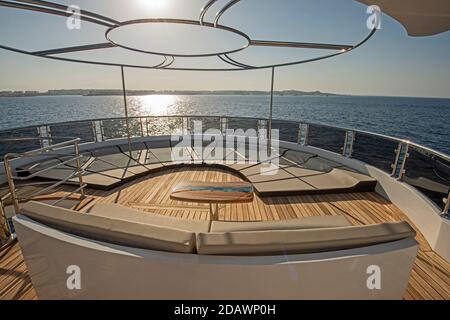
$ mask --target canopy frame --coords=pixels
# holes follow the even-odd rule
[[[81,10],[77,13],[72,12],[71,7],[47,1],[33,0],[12,0],[8,1],[0,0],[0,7],[29,11],[56,16],[75,17],[87,22],[106,27],[105,34],[106,42],[59,48],[53,48],[37,51],[29,51],[0,44],[0,49],[33,56],[60,61],[117,67],[121,69],[122,88],[123,94],[129,152],[131,157],[132,148],[125,79],[125,68],[153,69],[164,70],[191,71],[240,71],[266,69],[271,69],[271,84],[268,129],[268,150],[269,156],[271,151],[272,127],[275,68],[303,64],[335,57],[349,52],[359,47],[369,40],[377,30],[376,26],[360,41],[354,45],[342,44],[319,43],[256,39],[252,39],[242,31],[220,24],[221,17],[242,0],[229,0],[217,13],[213,22],[204,21],[208,10],[219,0],[209,0],[200,11],[199,20],[173,19],[144,19],[125,21],[121,22],[109,17],[89,11]],[[124,26],[138,23],[158,23],[187,24],[220,29],[236,34],[246,39],[248,43],[242,47],[234,50],[205,54],[187,54],[163,53],[142,50],[125,46],[115,42],[109,36],[111,31]],[[243,63],[229,55],[241,51],[251,46],[258,47],[280,47],[330,50],[332,53],[308,59],[257,66]],[[124,64],[67,58],[58,55],[79,52],[118,47],[125,49],[158,56],[163,59],[160,63],[153,65]],[[190,68],[173,66],[177,57],[206,57],[214,56],[231,67],[225,68],[202,68],[194,67]]]

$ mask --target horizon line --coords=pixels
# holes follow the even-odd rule
[[[328,92],[319,90],[307,91],[296,89],[283,89],[281,90],[274,90],[274,93],[280,93],[292,91],[295,92],[308,94],[309,93],[317,93],[317,96],[329,95],[334,96],[344,96],[367,97],[379,97],[402,98],[412,98],[435,99],[450,99],[450,96],[414,96],[392,95],[362,94]],[[245,90],[241,89],[216,89],[212,90],[200,89],[193,90],[189,89],[164,89],[160,90],[148,89],[127,89],[126,92],[150,92],[142,95],[151,95],[165,93],[189,92],[194,93],[208,92],[212,93],[221,92],[251,92],[266,93],[270,94],[270,90],[250,89]],[[53,89],[36,90],[26,89],[17,90],[5,89],[0,89],[0,93],[10,92],[12,93],[16,92],[31,93],[37,93],[42,96],[53,91],[117,91],[121,93],[122,89],[104,89],[99,88],[91,89],[74,88],[68,89]],[[116,96],[116,94],[106,94],[103,96]],[[9,96],[11,98],[14,97],[27,97],[27,96]],[[4,98],[8,96],[0,96],[0,98]],[[50,94],[46,96],[55,96],[55,95]],[[73,94],[74,96],[81,94]],[[28,96],[29,98],[34,96]]]

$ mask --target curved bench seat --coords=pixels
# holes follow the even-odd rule
[[[183,253],[192,253],[218,255],[276,255],[331,251],[356,248],[415,237],[415,230],[406,222],[400,222],[361,226],[352,226],[346,218],[327,216],[268,222],[222,222],[214,221],[210,232],[210,221],[195,221],[159,215],[136,210],[113,204],[96,204],[87,215],[71,210],[53,206],[40,202],[30,201],[22,206],[20,213],[36,221],[62,231],[96,240],[122,245],[146,249]]]
[[[133,222],[128,220],[145,222],[143,218],[129,212],[123,213],[121,207],[98,206],[98,214],[85,214],[34,202],[23,204],[21,212],[13,220],[24,258],[37,293],[40,299],[257,299],[400,299],[404,294],[419,245],[414,239],[415,232],[406,222],[361,226],[349,226],[253,231],[206,232],[196,233],[168,227],[169,223],[154,216],[150,218],[152,224]],[[82,290],[67,290],[67,268],[74,264],[80,267],[82,274]],[[379,266],[383,273],[383,285],[381,290],[367,290],[368,266]],[[268,226],[255,222],[248,226],[262,228]],[[240,229],[234,222],[230,222],[231,228]]]
[[[287,149],[282,149],[280,154],[272,156],[279,158],[279,163],[272,164],[246,160],[237,150],[226,148],[220,149],[214,155],[202,154],[205,148],[199,151],[194,148],[177,145],[166,138],[162,137],[151,141],[133,143],[130,156],[125,145],[110,146],[84,151],[85,155],[83,161],[85,171],[84,180],[90,187],[109,190],[138,177],[179,166],[189,166],[210,165],[229,170],[252,183],[257,194],[262,197],[267,196],[278,196],[287,195],[374,191],[377,181],[371,177],[357,172],[336,162],[322,158],[316,155]],[[59,167],[40,174],[39,178],[59,180],[66,178],[73,170],[74,165]],[[52,165],[60,160],[50,160],[41,165],[23,169],[32,173],[46,165]],[[177,160],[172,162],[173,152],[177,153]],[[77,184],[79,178],[75,177],[69,181]],[[234,162],[229,159],[230,154]]]

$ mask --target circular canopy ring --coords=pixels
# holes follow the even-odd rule
[[[112,44],[118,47],[142,53],[176,57],[205,57],[222,55],[234,53],[241,51],[250,46],[251,40],[245,33],[230,27],[219,25],[215,26],[213,23],[201,22],[197,20],[174,19],[154,18],[152,19],[143,19],[131,20],[120,23],[120,24],[110,28],[105,33],[105,38]],[[239,36],[245,40],[246,44],[238,48],[220,52],[197,54],[181,54],[164,52],[160,52],[144,50],[121,44],[111,39],[111,32],[125,26],[140,24],[149,24],[152,23],[159,23],[174,24],[191,25],[227,31]]]

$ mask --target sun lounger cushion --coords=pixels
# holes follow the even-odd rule
[[[120,153],[120,148],[119,150],[118,146],[105,146],[105,147],[94,149],[89,151],[92,155],[96,157],[113,154]]]
[[[104,188],[106,189],[111,187],[121,182],[121,179],[120,179],[116,177],[107,175],[107,173],[98,174],[96,173],[89,173],[85,175],[83,175],[83,183],[85,183],[89,185],[89,186],[93,186],[97,188]],[[69,180],[74,183],[78,183],[79,181],[78,177],[76,177]]]
[[[376,180],[368,176],[360,174],[345,170],[337,169],[333,169],[331,172],[307,177],[302,177],[301,180],[313,186],[319,190],[335,190],[356,189],[360,188],[363,192],[368,188],[373,189],[376,183]]]
[[[211,227],[211,232],[225,232],[248,231],[278,230],[286,230],[305,229],[320,228],[341,227],[352,226],[351,222],[344,216],[316,216],[314,217],[307,217],[295,219],[271,221],[243,222],[219,221],[213,221]]]
[[[97,204],[90,209],[88,214],[103,217],[128,221],[138,223],[147,224],[172,228],[180,230],[199,233],[202,232],[208,232],[210,227],[210,221],[185,219],[177,218],[134,209],[115,204]]]
[[[261,196],[277,194],[301,193],[308,193],[306,192],[317,190],[317,189],[310,185],[297,178],[286,179],[256,183],[253,184],[255,189]]]

